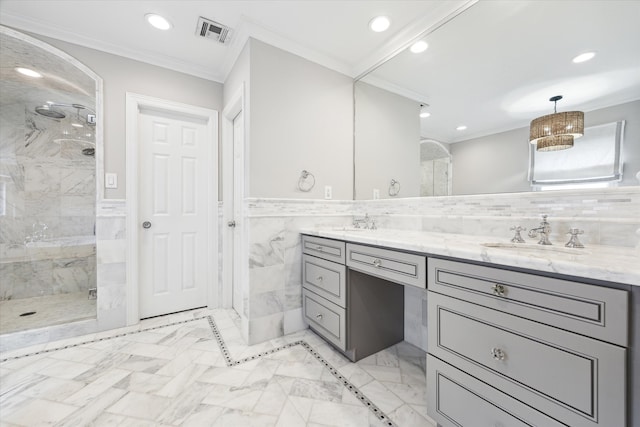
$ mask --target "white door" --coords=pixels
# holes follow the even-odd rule
[[[206,123],[198,119],[165,111],[141,110],[138,116],[139,150],[138,209],[139,227],[139,302],[140,318],[148,317],[206,306],[207,302],[209,247],[208,217],[210,190],[208,180],[208,169],[217,167],[207,163],[212,142],[208,139]]]
[[[241,189],[242,181],[240,175],[243,170],[241,162],[243,161],[242,153],[244,141],[244,118],[243,113],[241,110],[233,120],[233,200],[231,200],[234,220],[233,225],[232,239],[233,251],[232,294],[233,300],[232,305],[235,311],[242,316],[243,312],[243,289],[241,281],[242,274],[240,270],[241,252],[241,225],[237,221],[242,220],[241,210],[242,204],[242,193]]]

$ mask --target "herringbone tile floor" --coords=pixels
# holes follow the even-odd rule
[[[353,364],[309,329],[255,346],[245,346],[240,333],[238,315],[233,310],[196,310],[143,321],[138,326],[48,344],[0,355],[0,425],[5,426],[30,426],[49,425],[72,426],[278,426],[283,427],[312,426],[433,426],[426,418],[425,352],[403,342]]]

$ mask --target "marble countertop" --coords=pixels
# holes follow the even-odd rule
[[[544,246],[533,243],[513,244],[507,239],[488,236],[480,236],[388,229],[367,230],[337,227],[339,228],[309,228],[300,231],[304,234],[389,248],[484,262],[494,264],[588,278],[631,285],[640,286],[640,250],[633,248],[590,245],[581,249],[564,247],[564,243],[553,242],[552,246]]]

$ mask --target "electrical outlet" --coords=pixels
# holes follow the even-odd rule
[[[379,189],[373,189],[373,199],[376,200],[380,198],[380,193]]]
[[[330,186],[325,186],[324,191],[324,195],[325,199],[332,199],[332,187]]]

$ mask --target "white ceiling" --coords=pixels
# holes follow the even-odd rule
[[[558,111],[579,109],[586,112],[640,99],[640,1],[591,0],[587,1],[502,0],[478,2],[425,38],[430,46],[424,53],[417,55],[405,50],[368,75],[364,80],[430,105],[431,117],[421,120],[421,136],[449,143],[528,126],[533,117],[553,113],[553,104],[548,101],[553,95],[563,95],[564,99],[558,103]],[[573,64],[572,58],[586,51],[597,51],[596,58],[581,64]],[[458,125],[467,125],[466,131],[456,131]]]
[[[223,83],[248,37],[253,37],[291,52],[353,77],[361,74],[398,49],[405,46],[425,29],[433,25],[469,1],[465,0],[415,1],[313,0],[265,1],[214,1],[166,0],[160,1],[122,0],[0,0],[0,23],[8,26],[161,66]],[[227,46],[196,36],[197,19],[202,16],[234,28],[231,43]],[[171,30],[164,32],[152,28],[143,17],[148,13],[158,13],[174,24]],[[374,33],[368,29],[368,22],[377,15],[387,15],[391,21],[391,28],[383,33]]]

